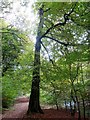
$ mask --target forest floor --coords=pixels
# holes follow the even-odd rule
[[[42,106],[42,108],[44,112],[44,114],[38,114],[40,113],[36,114],[33,114],[29,116],[26,115],[26,114],[28,107],[28,101],[30,101],[26,98],[25,97],[17,99],[13,107],[12,107],[8,110],[4,111],[2,115],[2,120],[78,120],[78,113],[76,113],[74,117],[72,117],[69,110],[67,112],[65,109],[61,109],[57,110],[55,108],[51,108],[53,107],[46,105],[48,106],[44,105],[46,106]],[[80,120],[84,120],[83,118]]]

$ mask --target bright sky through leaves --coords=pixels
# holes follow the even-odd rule
[[[0,14],[0,17],[4,17],[4,20],[5,18],[8,24],[9,22],[9,24],[14,26],[20,29],[25,31],[29,35],[31,40],[35,41],[35,37],[37,37],[33,35],[33,29],[36,30],[37,28],[37,26],[35,24],[37,20],[37,15],[35,15],[33,10],[32,6],[34,2],[33,0],[26,0],[26,3],[25,0],[16,0],[12,1],[12,0],[10,1],[13,2],[10,7],[12,8],[10,9],[8,8],[4,9],[3,14]]]

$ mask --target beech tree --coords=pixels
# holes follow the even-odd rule
[[[82,17],[80,16],[84,16],[89,13],[88,9],[88,5],[86,3],[85,5],[81,3],[54,3],[50,2],[52,3],[40,3],[36,4],[39,9],[39,15],[40,21],[38,27],[36,41],[35,48],[34,65],[33,73],[32,84],[31,93],[30,98],[29,105],[27,113],[29,114],[31,112],[38,112],[43,113],[43,111],[41,110],[39,98],[40,98],[40,87],[39,89],[40,81],[40,55],[41,45],[42,45],[49,55],[48,50],[47,49],[45,45],[43,44],[43,40],[51,40],[56,42],[65,48],[78,45],[82,43],[75,39],[79,38],[75,34],[75,32],[80,33],[80,31],[75,28],[77,25],[81,27],[82,26],[87,27],[88,23],[84,22],[89,20],[87,20],[87,16],[84,20],[80,18]],[[81,36],[85,33],[85,32],[86,31],[82,30]],[[53,61],[49,56],[49,60],[53,63]],[[82,10],[84,12],[83,15],[81,14]],[[70,35],[65,37],[65,36],[66,34]],[[82,23],[79,23],[81,20],[82,20]],[[75,30],[73,33],[73,29]],[[70,40],[69,38],[70,36]],[[79,19],[79,22],[78,21]],[[66,33],[63,33],[64,32]],[[64,35],[64,38],[63,36]],[[72,39],[74,40],[71,40]],[[77,41],[74,41],[75,40]]]

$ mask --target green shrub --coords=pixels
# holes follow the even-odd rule
[[[4,76],[2,79],[2,107],[5,108],[9,108],[9,106],[13,104],[14,100],[17,95],[17,91],[14,81],[13,83],[13,79],[8,76]]]

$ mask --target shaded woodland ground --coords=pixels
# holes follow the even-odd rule
[[[66,110],[61,108],[58,110],[57,110],[51,106],[49,105],[47,105],[43,106],[42,104],[42,108],[44,112],[44,114],[38,114],[40,113],[29,115],[31,116],[27,116],[26,114],[28,107],[28,100],[29,102],[28,98],[24,98],[26,97],[17,99],[13,107],[12,107],[8,110],[3,111],[2,120],[12,120],[16,119],[27,120],[49,120],[47,119],[52,120],[78,120],[78,113],[75,114],[75,116],[71,116],[70,111],[71,110],[67,110],[66,112]],[[83,118],[80,120],[84,120]],[[85,120],[89,120],[88,118]]]

